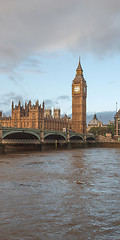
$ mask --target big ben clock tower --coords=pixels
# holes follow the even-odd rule
[[[86,105],[87,87],[86,82],[83,76],[83,71],[80,63],[80,59],[79,58],[79,63],[77,68],[76,71],[76,75],[73,81],[72,86],[72,131],[76,132],[77,133],[85,133],[86,131]]]

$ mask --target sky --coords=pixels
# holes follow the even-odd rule
[[[38,99],[40,104],[45,100],[45,107],[53,109],[57,107],[61,109],[61,113],[69,115],[72,111],[72,99],[71,95],[72,91],[72,82],[74,78],[80,57],[84,77],[87,83],[87,113],[93,113],[105,111],[115,111],[117,101],[117,109],[120,109],[120,1],[118,0],[53,0],[0,0],[0,90],[0,110],[8,115],[11,110],[12,99],[16,105],[20,99],[22,104],[31,100],[34,104]]]

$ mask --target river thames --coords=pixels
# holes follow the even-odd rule
[[[88,148],[86,149],[80,149],[45,152],[35,152],[20,154],[15,154],[1,155],[0,158],[0,240],[73,240],[111,240],[115,240],[120,239],[120,148]]]

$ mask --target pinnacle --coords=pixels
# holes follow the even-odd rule
[[[80,58],[79,56],[79,61],[78,68],[76,69],[82,70],[81,63],[80,62]]]
[[[76,70],[76,75],[82,75],[83,74],[83,70],[81,66],[80,59],[80,58],[79,56],[79,61],[78,66]]]

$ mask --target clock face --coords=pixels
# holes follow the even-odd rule
[[[80,91],[80,87],[79,86],[75,86],[74,89],[75,92],[79,92]]]

